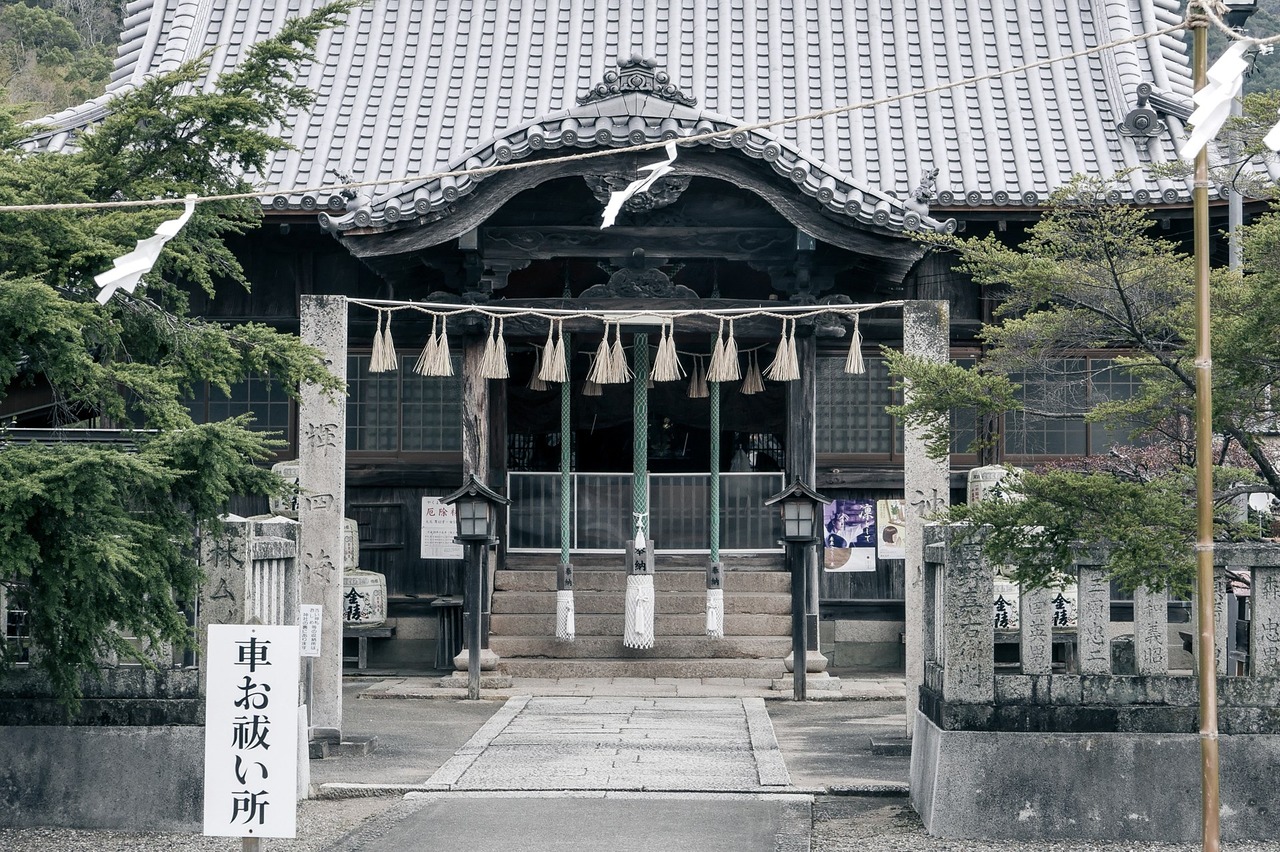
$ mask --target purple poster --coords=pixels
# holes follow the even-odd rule
[[[874,502],[869,500],[849,499],[836,499],[824,507],[823,563],[825,571],[872,572],[876,570],[876,519]]]

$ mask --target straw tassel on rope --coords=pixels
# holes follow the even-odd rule
[[[416,374],[425,376],[430,375],[427,371],[428,365],[434,363],[435,357],[435,351],[438,347],[437,331],[440,318],[433,314],[432,319],[432,328],[425,345],[413,369]]]
[[[503,320],[490,317],[490,330],[481,360],[480,371],[481,376],[486,379],[509,379],[509,371],[505,341],[503,337]]]
[[[544,382],[562,383],[567,381],[567,367],[566,354],[564,349],[563,320],[557,324],[554,320],[549,327],[539,377]]]
[[[447,317],[443,316],[439,318],[439,331],[437,335],[434,321],[432,338],[424,349],[416,367],[414,371],[424,376],[445,377],[454,375],[448,342],[447,329]]]
[[[703,367],[703,358],[700,356],[694,356],[694,367],[687,393],[688,398],[707,398],[709,395],[709,390],[707,385],[705,371]]]
[[[865,374],[865,366],[862,351],[862,337],[859,325],[859,315],[855,313],[850,347],[844,370],[848,374]]]
[[[782,323],[782,336],[774,360],[765,371],[765,377],[773,381],[793,381],[799,379],[798,359],[795,341],[795,335],[796,321],[784,319]]]
[[[398,366],[396,354],[390,328],[391,311],[377,310],[377,329],[373,338],[369,369],[370,373],[379,373],[396,370]]]
[[[673,322],[668,322],[663,324],[661,336],[650,377],[653,382],[666,382],[677,381],[684,377],[685,373],[679,360],[673,337]]]
[[[723,335],[725,320],[721,320],[711,358],[711,362],[707,370],[706,379],[710,382],[721,382],[736,381],[741,378],[741,371],[738,359],[738,350],[733,329],[734,320],[729,319],[727,337]]]
[[[526,387],[530,390],[537,391],[543,391],[547,390],[547,386],[540,376],[542,371],[543,359],[543,350],[534,344],[535,356],[535,361],[529,382]]]
[[[585,396],[597,397],[602,396],[602,389],[601,385],[590,377],[595,372],[596,356],[589,355],[590,361],[588,372],[588,377],[584,381],[582,389],[582,395]]]
[[[764,391],[764,385],[756,350],[751,350],[748,354],[748,369],[741,386],[740,392],[745,395],[753,395]]]
[[[616,377],[615,382],[620,383],[631,380],[633,375],[628,365],[624,348],[621,339],[621,323],[616,323],[615,328],[615,336],[613,344],[610,350],[610,374]]]

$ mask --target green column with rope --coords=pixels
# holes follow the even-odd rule
[[[569,338],[565,337],[562,343],[566,365],[565,381],[560,382],[560,559],[557,580],[556,638],[571,642],[575,637],[575,612],[573,592],[573,570],[570,562],[572,489],[570,466],[572,435],[570,413],[571,392],[570,371],[572,361]]]
[[[708,382],[710,413],[709,511],[709,560],[706,577],[706,618],[705,629],[707,637],[722,638],[724,634],[723,619],[724,612],[722,567],[719,550],[720,540],[720,510],[721,496],[720,491],[721,415],[720,382]]]
[[[623,643],[626,647],[643,649],[652,647],[654,642],[654,627],[653,545],[648,539],[648,492],[647,469],[648,447],[648,394],[649,366],[648,333],[635,333],[633,341],[634,352],[633,395],[633,513],[636,529],[634,541],[627,545],[628,563],[627,587],[624,603],[624,630]]]

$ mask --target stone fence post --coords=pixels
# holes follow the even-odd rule
[[[297,564],[298,522],[283,517],[247,518],[230,515],[224,517],[222,530],[201,536],[199,557],[206,578],[199,597],[199,617],[196,628],[201,664],[201,692],[204,684],[203,662],[207,648],[207,626],[211,624],[243,624],[255,618],[265,624],[298,624],[300,580]]]

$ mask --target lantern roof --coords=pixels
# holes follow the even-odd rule
[[[818,503],[825,504],[832,502],[830,498],[825,497],[804,483],[797,477],[792,485],[764,501],[764,505],[769,506],[798,495]]]
[[[479,497],[491,503],[499,505],[510,505],[510,499],[490,489],[477,479],[474,474],[470,474],[467,481],[460,489],[441,499],[443,503],[451,505],[466,497]]]

